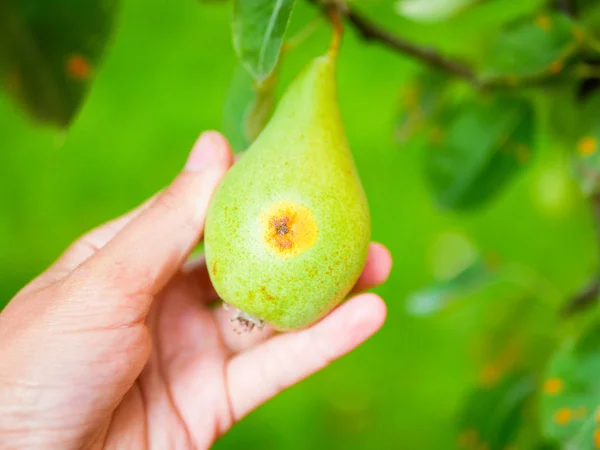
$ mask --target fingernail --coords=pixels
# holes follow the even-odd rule
[[[204,133],[199,137],[188,157],[184,170],[194,172],[202,170],[211,165],[217,158],[223,145],[223,140],[220,134],[214,131],[209,131]]]

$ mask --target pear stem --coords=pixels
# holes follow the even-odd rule
[[[239,334],[249,333],[256,327],[260,330],[262,330],[265,324],[263,320],[253,316],[245,312],[238,308],[230,306],[226,303],[223,303],[223,308],[227,311],[233,309],[234,315],[230,318],[230,322],[237,324],[240,328],[234,326],[234,330]]]
[[[331,55],[335,58],[339,54],[339,50],[343,33],[343,23],[341,15],[340,9],[336,7],[330,7],[327,12],[329,18],[333,26],[333,32],[332,39],[330,45],[329,51]]]

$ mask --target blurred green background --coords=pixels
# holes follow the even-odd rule
[[[350,30],[343,43],[339,71],[339,98],[348,136],[370,202],[373,218],[373,239],[387,244],[394,256],[394,269],[387,284],[377,289],[389,306],[389,316],[384,328],[361,348],[255,411],[216,444],[217,449],[238,448],[450,449],[456,446],[456,414],[465,394],[478,378],[470,352],[477,315],[449,313],[427,318],[412,317],[405,309],[408,294],[450,273],[465,248],[476,248],[501,260],[519,262],[535,269],[551,288],[565,295],[581,287],[596,265],[595,246],[590,214],[566,167],[560,141],[554,138],[544,102],[537,104],[542,120],[534,165],[484,210],[461,216],[444,213],[433,204],[422,175],[422,144],[418,139],[400,146],[394,139],[394,125],[400,109],[400,90],[420,67],[409,59],[362,41]],[[230,42],[230,3],[199,3],[195,1],[125,0],[115,37],[85,105],[68,133],[33,127],[7,97],[0,93],[0,272],[0,306],[8,301],[27,281],[46,268],[72,240],[87,230],[130,209],[169,182],[182,165],[195,138],[205,129],[221,129],[222,108],[237,61]],[[417,25],[390,13],[390,2],[364,0],[355,3],[370,16],[411,39],[463,55],[477,53],[479,40],[508,18],[534,11],[541,1],[493,1],[440,25]],[[280,85],[282,89],[297,70],[325,47],[329,31],[324,27],[285,58]],[[290,31],[298,29],[317,12],[300,1]]]

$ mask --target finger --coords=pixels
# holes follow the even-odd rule
[[[392,259],[391,254],[387,248],[381,244],[372,242],[369,247],[369,250],[365,266],[356,284],[353,289],[353,292],[358,292],[378,286],[386,281],[391,271],[392,263]]]
[[[351,299],[315,325],[305,330],[278,335],[250,350],[235,356],[230,360],[226,368],[226,373],[233,417],[238,420],[268,399],[326,366],[331,362],[352,350],[376,332],[384,322],[386,314],[385,303],[375,294],[362,294]]]
[[[105,246],[77,270],[84,274],[91,274],[100,285],[124,295],[141,299],[144,304],[135,306],[149,307],[150,300],[179,269],[201,236],[209,202],[217,185],[231,164],[231,151],[225,139],[217,132],[207,132],[202,135],[194,146],[183,171],[164,192],[160,194],[148,208],[131,221],[109,242]]]

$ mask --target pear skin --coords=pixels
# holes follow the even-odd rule
[[[366,261],[371,230],[370,215],[366,198],[345,135],[337,102],[335,60],[337,52],[332,51],[312,61],[289,86],[268,124],[237,163],[227,173],[214,195],[209,208],[205,229],[205,256],[211,280],[218,294],[224,302],[243,311],[235,316],[243,323],[268,324],[279,330],[292,330],[305,327],[321,319],[343,300],[356,282]]]

